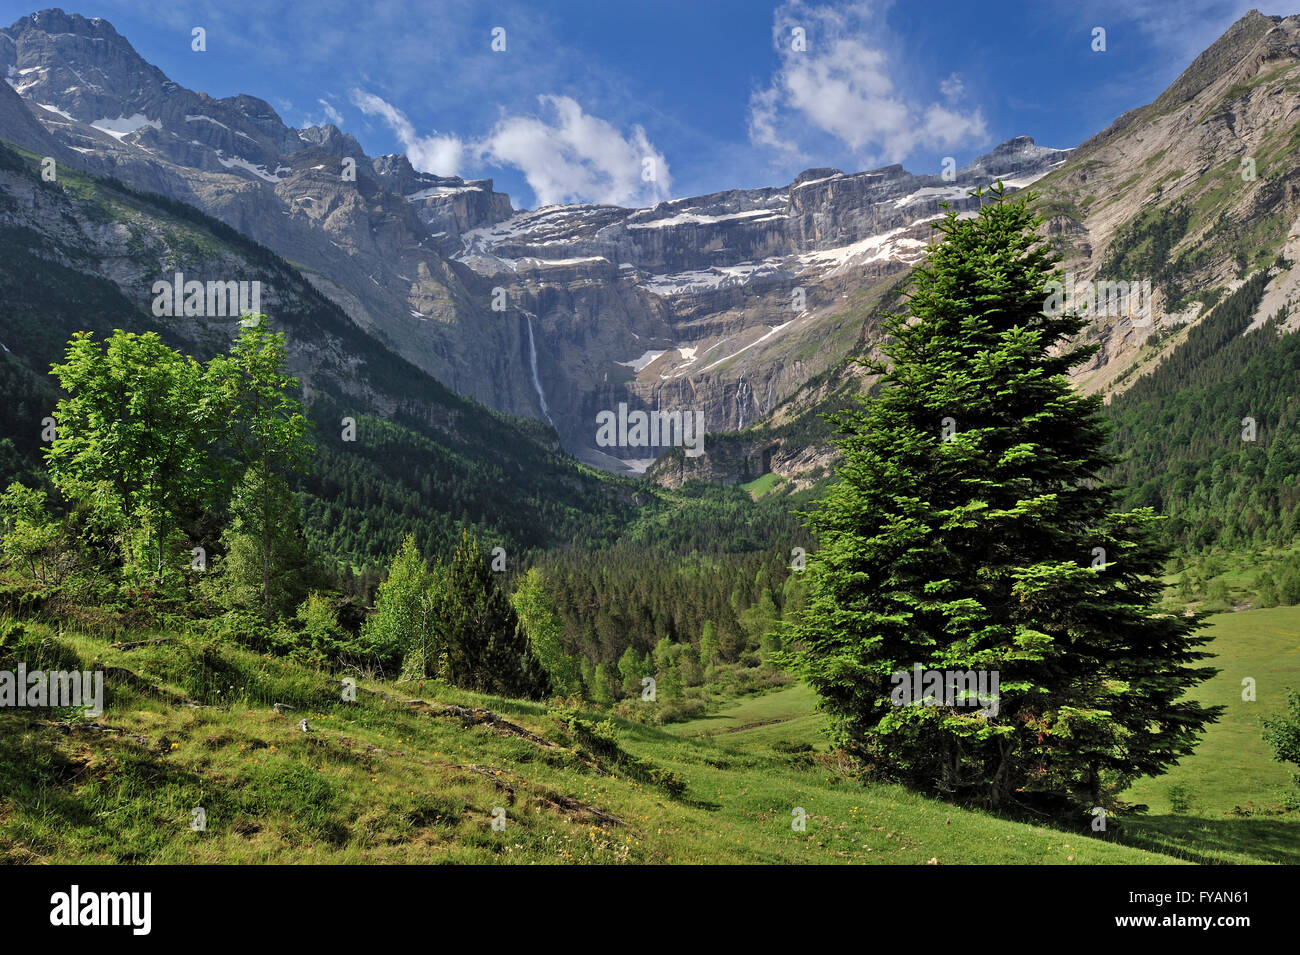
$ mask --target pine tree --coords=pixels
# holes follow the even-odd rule
[[[578,661],[564,650],[564,626],[546,592],[541,571],[534,566],[526,573],[511,598],[511,602],[528,637],[530,647],[547,673],[556,692],[565,695],[581,694],[582,688],[582,676]]]
[[[683,684],[688,687],[698,686],[704,682],[704,672],[699,660],[698,652],[692,643],[678,644],[678,671]]]
[[[216,598],[225,605],[259,611],[266,622],[289,616],[305,597],[312,586],[319,583],[321,574],[303,532],[297,502],[282,476],[251,466],[234,491],[230,505],[231,521],[221,537],[226,554],[219,565],[214,584]]]
[[[716,664],[719,653],[719,642],[716,627],[711,620],[705,620],[701,634],[699,648],[699,654],[701,665],[706,667]]]
[[[641,690],[641,681],[643,676],[647,675],[642,666],[641,658],[630,645],[625,650],[618,662],[617,668],[621,678],[621,689],[624,696],[634,696],[639,694]]]
[[[1216,671],[1186,666],[1205,657],[1199,619],[1157,613],[1163,552],[1153,543],[1153,512],[1112,510],[1117,491],[1097,478],[1110,464],[1098,398],[1075,393],[1065,374],[1097,347],[1070,344],[1085,321],[1068,311],[1045,307],[1058,258],[1038,237],[1028,194],[1006,201],[999,184],[974,218],[961,219],[951,209],[936,226],[942,237],[912,277],[907,313],[887,318],[886,362],[867,362],[883,378],[878,394],[834,419],[843,456],[833,488],[807,518],[820,543],[808,562],[808,605],[788,633],[789,659],[819,693],[843,743],[892,777],[954,797],[983,799],[996,808],[1017,801],[1096,806],[1137,776],[1161,773],[1192,751],[1202,727],[1218,713],[1182,696]],[[900,673],[911,678],[915,667],[999,677],[996,707],[948,689],[936,705],[899,705]]]
[[[596,665],[589,686],[589,696],[596,704],[607,705],[614,703],[613,685],[615,681],[611,673],[611,667],[603,662]]]
[[[498,586],[487,556],[475,539],[465,532],[450,561],[435,570],[434,595],[434,628],[437,635],[438,676],[464,688],[513,696],[540,697],[550,689],[550,680],[529,645],[528,638],[505,592]]]

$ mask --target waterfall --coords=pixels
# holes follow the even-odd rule
[[[526,316],[529,337],[531,373],[535,389],[538,396],[542,412],[547,422],[555,426],[550,416],[548,406],[543,391],[538,372],[536,351],[531,316]]]

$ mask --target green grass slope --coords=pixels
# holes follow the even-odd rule
[[[1223,814],[1238,808],[1254,813],[1280,810],[1283,792],[1294,785],[1289,767],[1272,759],[1272,752],[1262,738],[1262,721],[1285,710],[1285,689],[1300,688],[1300,607],[1281,607],[1212,617],[1212,664],[1222,671],[1198,695],[1205,703],[1223,705],[1227,708],[1219,723],[1211,726],[1197,752],[1163,777],[1138,783],[1129,793],[1134,801],[1149,804],[1153,813],[1170,811],[1169,790],[1174,787],[1185,788],[1195,814]],[[1243,682],[1247,678],[1255,680],[1255,702],[1242,700]]]
[[[779,737],[742,746],[747,730],[724,742],[615,720],[616,742],[592,722],[539,704],[482,697],[432,683],[396,685],[362,680],[356,702],[345,702],[334,677],[281,660],[186,634],[137,634],[167,642],[121,649],[95,638],[26,623],[0,646],[6,669],[20,659],[52,669],[98,666],[108,673],[106,711],[96,720],[50,710],[0,710],[0,861],[12,863],[494,862],[695,863],[1169,863],[1181,854],[1116,843],[1090,834],[1021,824],[923,799],[895,786],[862,785],[841,773],[833,760]],[[747,702],[751,715],[809,713],[795,689]],[[206,830],[190,829],[196,806],[206,812]],[[795,809],[806,812],[806,831],[791,829]],[[491,827],[496,809],[505,810],[505,830]],[[793,733],[787,722],[767,724]]]
[[[1149,812],[1125,821],[1125,841],[1192,861],[1244,863],[1259,862],[1300,863],[1300,814],[1283,809],[1283,795],[1294,787],[1291,768],[1274,760],[1262,736],[1264,719],[1279,715],[1285,707],[1285,689],[1300,688],[1300,606],[1215,615],[1210,621],[1212,664],[1222,671],[1197,693],[1204,702],[1227,707],[1221,722],[1211,725],[1196,752],[1165,776],[1138,781],[1125,795],[1126,801],[1149,806]],[[668,727],[670,733],[685,738],[706,740],[720,748],[772,755],[808,753],[826,747],[823,716],[815,710],[817,696],[806,686],[796,685],[739,702],[706,717]],[[1255,679],[1255,701],[1242,700],[1243,678]]]
[[[672,735],[684,738],[706,739],[726,749],[777,749],[788,751],[804,747],[819,750],[827,749],[824,715],[816,711],[817,696],[806,684],[797,683],[778,690],[745,699],[699,719],[669,725],[665,728]]]
[[[1165,776],[1135,784],[1128,795],[1132,801],[1148,804],[1152,813],[1132,825],[1133,842],[1164,852],[1177,847],[1204,861],[1269,861],[1300,865],[1300,813],[1283,809],[1283,794],[1294,787],[1292,768],[1276,761],[1262,737],[1262,720],[1279,715],[1285,707],[1285,689],[1300,688],[1300,607],[1284,607],[1218,615],[1212,618],[1212,664],[1222,669],[1198,694],[1204,702],[1228,707],[1220,722],[1210,727],[1197,751]],[[1243,700],[1243,679],[1255,680],[1255,701]]]

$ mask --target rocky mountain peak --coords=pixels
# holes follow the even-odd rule
[[[1284,18],[1263,15],[1257,10],[1251,10],[1234,23],[1224,34],[1199,55],[1149,108],[1154,111],[1161,111],[1179,106],[1191,100],[1224,74],[1248,60],[1251,50],[1265,34],[1269,33],[1277,25],[1284,22]]]
[[[797,175],[793,181],[792,185],[800,185],[806,182],[814,180],[822,180],[844,175],[842,171],[838,169],[830,167],[820,167],[805,170]]]
[[[159,70],[147,63],[108,21],[50,9],[21,18],[0,33],[11,42],[0,42],[0,71],[20,93],[46,94],[56,90],[61,93],[58,104],[45,97],[36,101],[57,106],[82,120],[133,115],[144,103],[161,98],[169,86],[175,88]]]
[[[333,123],[322,126],[311,126],[298,130],[298,137],[307,143],[336,158],[350,156],[360,161],[366,159],[364,149],[354,137],[341,131]]]
[[[98,17],[88,18],[78,13],[67,13],[59,8],[48,8],[23,17],[16,21],[10,30],[21,33],[30,30],[42,32],[49,35],[63,34],[120,44],[125,48],[134,52],[127,40],[119,34],[110,22]]]
[[[972,178],[1002,179],[1005,185],[1016,180],[1026,174],[1041,174],[1042,167],[1052,168],[1063,163],[1070,154],[1070,150],[1038,146],[1032,136],[1018,136],[1003,142],[958,171],[958,176],[963,179]]]

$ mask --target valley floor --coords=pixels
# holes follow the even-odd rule
[[[177,633],[174,641],[118,651],[99,638],[49,635],[82,659],[105,667],[111,698],[99,720],[32,710],[0,711],[0,861],[11,863],[491,862],[538,863],[930,863],[1167,864],[1173,862],[1300,863],[1300,814],[1280,809],[1289,776],[1260,739],[1260,718],[1281,708],[1282,688],[1300,685],[1300,608],[1221,615],[1212,621],[1221,672],[1202,696],[1230,707],[1195,755],[1168,775],[1136,786],[1127,798],[1150,805],[1150,814],[1126,820],[1122,836],[1020,824],[923,798],[898,787],[860,784],[841,774],[826,749],[812,692],[797,685],[745,700],[706,718],[662,728],[615,720],[616,745],[544,705],[479,696],[432,683],[398,685],[361,681],[356,702],[345,702],[333,677],[294,664]],[[1241,701],[1241,679],[1249,675],[1258,681],[1258,703]],[[805,830],[791,828],[802,810]]]

